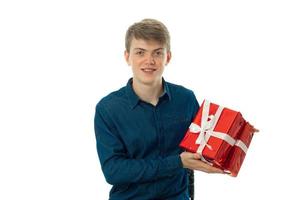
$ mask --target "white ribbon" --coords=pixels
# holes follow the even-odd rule
[[[248,149],[244,142],[240,141],[242,140],[237,140],[235,144],[237,146],[243,150],[246,155]]]
[[[207,147],[212,151],[212,147],[207,142],[211,136],[221,139],[225,141],[232,146],[235,145],[239,147],[246,153],[247,151],[247,146],[240,140],[236,140],[226,133],[213,131],[217,123],[224,108],[220,106],[218,108],[215,114],[216,115],[209,115],[210,103],[209,101],[205,100],[203,104],[202,116],[201,121],[201,126],[197,125],[199,124],[191,123],[191,124],[189,128],[189,131],[193,133],[199,133],[199,135],[197,138],[195,143],[200,145],[199,146],[197,150],[197,153],[199,153],[201,157],[201,160],[208,162],[203,158],[202,153],[204,148]]]

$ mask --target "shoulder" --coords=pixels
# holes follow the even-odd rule
[[[126,94],[125,89],[126,88],[125,86],[117,90],[112,92],[105,96],[97,103],[96,108],[97,109],[101,109],[114,107],[114,106],[122,104],[125,101],[126,97],[125,98]]]
[[[180,110],[181,108],[181,113],[186,113],[189,120],[192,120],[199,107],[199,104],[195,95],[193,91],[181,85],[179,85],[172,83],[168,83],[167,81],[167,85],[169,89],[171,96],[172,101],[171,101],[174,106],[175,104],[176,109]]]
[[[185,87],[181,85],[176,84],[168,82],[166,82],[169,90],[170,90],[171,95],[175,97],[181,96],[179,97],[195,98],[194,92],[192,90]]]

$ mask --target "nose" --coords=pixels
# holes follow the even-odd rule
[[[146,59],[147,59],[147,63],[149,64],[153,64],[151,65],[155,64],[155,60],[153,55],[151,54],[149,54]]]

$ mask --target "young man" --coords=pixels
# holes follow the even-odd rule
[[[110,200],[148,200],[152,199],[175,200],[189,200],[187,169],[203,171],[209,173],[223,173],[218,169],[210,166],[200,161],[198,154],[183,152],[178,146],[198,109],[199,105],[192,91],[185,88],[165,81],[162,76],[165,67],[171,61],[170,38],[167,28],[159,21],[152,19],[145,19],[140,22],[136,23],[129,27],[126,34],[126,49],[124,55],[126,61],[131,68],[134,76],[128,81],[127,85],[105,97],[97,104],[95,118],[95,131],[97,143],[97,149],[102,169],[107,182],[113,186],[110,192]]]

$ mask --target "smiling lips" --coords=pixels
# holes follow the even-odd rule
[[[150,72],[151,73],[157,70],[153,68],[142,68],[143,73],[144,72],[148,72],[149,73]]]

